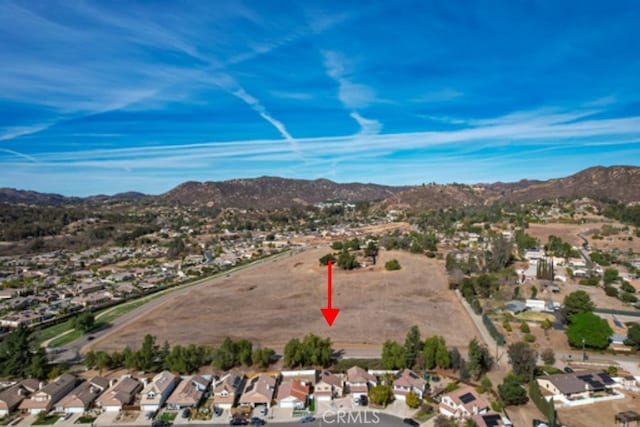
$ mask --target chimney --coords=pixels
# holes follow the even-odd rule
[[[45,383],[41,381],[40,383],[39,381],[38,390],[41,390],[45,385]]]

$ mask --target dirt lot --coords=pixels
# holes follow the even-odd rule
[[[630,232],[614,234],[606,236],[601,239],[593,239],[592,236],[601,232],[604,225],[610,225],[619,228],[625,227],[623,224],[616,222],[592,222],[594,223],[576,224],[568,224],[556,223],[542,224],[532,223],[526,231],[529,234],[539,239],[542,245],[547,243],[549,235],[555,235],[560,237],[565,241],[576,247],[583,245],[583,240],[576,234],[581,233],[588,241],[590,246],[595,249],[611,250],[615,248],[625,253],[631,249],[636,253],[640,252],[640,238],[634,237],[631,233],[633,226]],[[632,236],[632,240],[627,239]]]
[[[578,233],[585,233],[593,229],[601,229],[603,223],[571,224],[553,223],[545,224],[531,223],[526,231],[529,234],[534,237],[539,239],[542,245],[547,243],[550,235],[554,235],[559,237],[564,241],[569,243],[574,246],[581,247],[584,241],[577,236]]]
[[[242,271],[186,293],[144,313],[92,343],[93,348],[112,350],[139,346],[146,333],[157,335],[158,342],[218,344],[226,337],[243,338],[281,350],[289,339],[311,333],[331,337],[336,349],[344,348],[362,357],[369,351],[372,357],[379,357],[381,343],[388,339],[403,340],[411,325],[418,324],[423,336],[436,334],[443,335],[449,345],[464,347],[475,334],[473,326],[462,307],[448,287],[443,266],[435,261],[422,256],[393,251],[381,251],[377,265],[349,272],[334,268],[334,285],[333,306],[342,310],[332,328],[328,328],[319,310],[321,306],[326,306],[326,267],[319,267],[318,260],[329,249],[316,249],[274,261],[249,271]],[[389,272],[384,270],[384,262],[396,257],[403,268],[399,271]]]
[[[624,394],[628,396],[624,399],[598,403],[589,405],[585,405],[573,408],[565,408],[557,410],[560,421],[574,427],[591,427],[596,426],[600,427],[615,426],[614,417],[616,413],[628,410],[633,410],[638,411],[640,407],[640,395],[624,391]]]

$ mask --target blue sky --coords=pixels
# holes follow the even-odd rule
[[[134,190],[157,194],[187,180],[217,180],[265,175],[409,185],[427,182],[488,182],[565,176],[592,165],[640,164],[640,5],[636,2],[551,2],[529,1],[477,2],[382,1],[378,2],[226,1],[16,1],[0,1],[0,185],[72,195],[84,195]]]

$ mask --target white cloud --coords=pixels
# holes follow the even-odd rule
[[[338,98],[345,107],[349,109],[355,109],[367,107],[375,101],[376,97],[375,93],[372,89],[365,85],[353,82],[350,78],[349,74],[345,68],[345,61],[339,53],[331,51],[323,51],[324,63],[328,76],[335,80],[339,84],[338,94]]]

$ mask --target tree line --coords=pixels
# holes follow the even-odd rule
[[[404,345],[392,340],[386,341],[383,346],[382,355],[382,364],[385,369],[401,369],[405,368],[425,370],[430,370],[435,368],[446,369],[451,369],[459,372],[462,382],[471,379],[478,379],[488,372],[493,365],[493,359],[487,347],[479,343],[475,338],[470,341],[467,360],[465,360],[456,348],[448,349],[444,338],[440,336],[429,337],[422,341],[418,327],[414,325],[410,329],[407,334]]]
[[[164,369],[175,372],[186,373],[193,373],[203,366],[210,365],[222,370],[227,370],[240,365],[267,368],[271,363],[276,351],[269,348],[254,348],[251,342],[245,339],[234,341],[227,337],[220,346],[212,346],[191,344],[186,346],[179,345],[171,346],[166,342],[161,346],[156,343],[156,337],[149,334],[145,336],[141,347],[135,350],[127,347],[121,352],[90,351],[85,354],[84,364],[88,369],[112,369],[123,368],[156,372]]]

